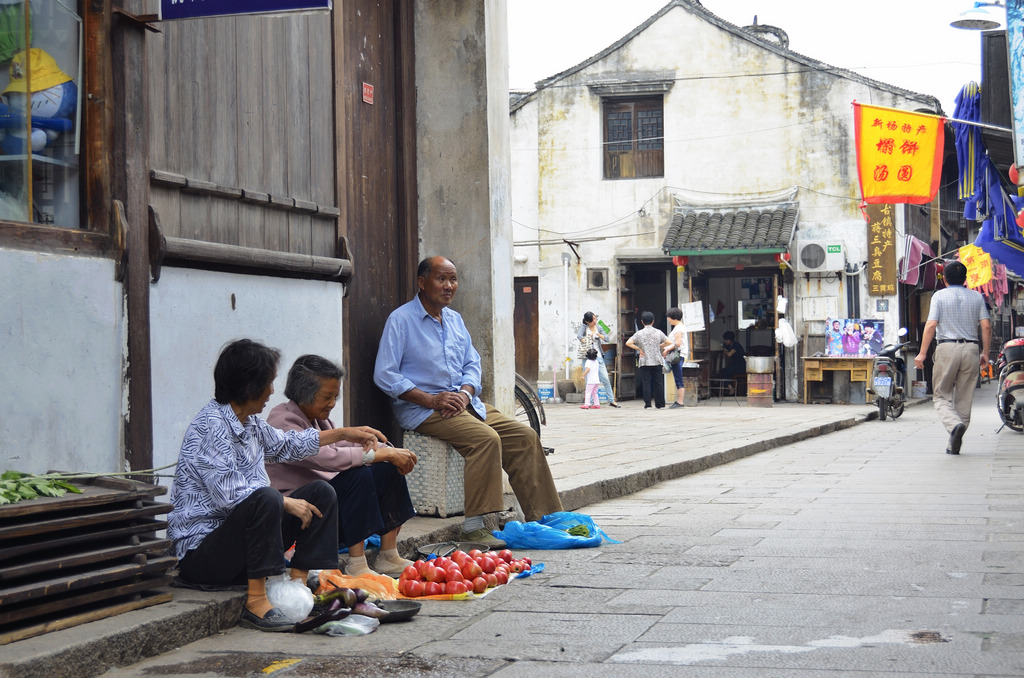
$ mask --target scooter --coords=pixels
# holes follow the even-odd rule
[[[1010,340],[1005,343],[996,364],[998,372],[997,408],[1004,425],[1018,432],[1024,432],[1024,338]]]
[[[906,364],[901,352],[908,346],[909,342],[885,345],[875,358],[873,364],[871,386],[868,390],[875,395],[876,402],[878,406],[878,421],[885,421],[889,413],[894,420],[902,415],[904,411],[906,398],[905,381],[905,372]],[[908,332],[906,328],[899,328],[898,337],[904,337]]]

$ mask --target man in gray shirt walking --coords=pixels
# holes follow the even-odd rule
[[[929,314],[924,330],[920,352],[914,359],[915,366],[922,370],[932,339],[937,339],[932,372],[934,405],[942,423],[950,435],[946,454],[959,454],[963,436],[969,424],[975,388],[981,366],[987,364],[991,337],[991,320],[982,294],[964,287],[967,275],[967,268],[961,262],[954,262],[944,267],[944,277],[947,287],[932,296]]]

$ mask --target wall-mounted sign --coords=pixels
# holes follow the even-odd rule
[[[362,99],[365,103],[373,105],[374,101],[374,85],[364,82],[362,84]]]
[[[164,20],[188,19],[219,16],[316,10],[331,10],[332,0],[160,0],[159,19]]]
[[[895,253],[895,204],[871,204],[864,209],[868,219],[867,231],[868,257],[867,280],[869,296],[888,296],[897,294],[896,258]]]

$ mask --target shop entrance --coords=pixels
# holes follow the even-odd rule
[[[637,353],[625,346],[625,342],[637,331],[642,328],[641,315],[644,311],[651,311],[655,317],[654,326],[667,333],[668,329],[666,318],[667,309],[679,303],[677,292],[678,275],[674,266],[668,261],[645,263],[632,263],[620,267],[618,324],[616,328],[617,354],[615,365],[617,394],[619,399],[626,400],[640,397],[639,384],[636,378]]]
[[[702,386],[721,372],[723,365],[723,339],[726,332],[732,332],[747,356],[776,356],[775,383],[775,399],[784,399],[784,351],[780,351],[775,339],[776,311],[776,299],[783,283],[778,268],[745,268],[741,270],[729,269],[702,271],[691,280],[693,301],[701,301],[704,309],[706,332],[694,334],[693,356],[702,364]],[[746,385],[741,377],[738,385],[741,389]]]

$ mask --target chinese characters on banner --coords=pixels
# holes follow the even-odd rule
[[[944,121],[942,117],[862,104],[854,102],[855,130],[858,175],[863,201],[868,204],[889,203],[923,204],[931,201],[937,193],[941,176],[941,164],[944,141],[942,131]]]
[[[895,204],[879,204],[869,205],[864,209],[868,219],[868,234],[868,287],[869,295],[876,296],[896,295],[897,276],[895,250]]]
[[[992,278],[992,265],[991,256],[979,247],[972,245],[966,245],[958,249],[959,260],[967,267],[967,278],[964,285],[971,289],[976,289],[990,282]]]

